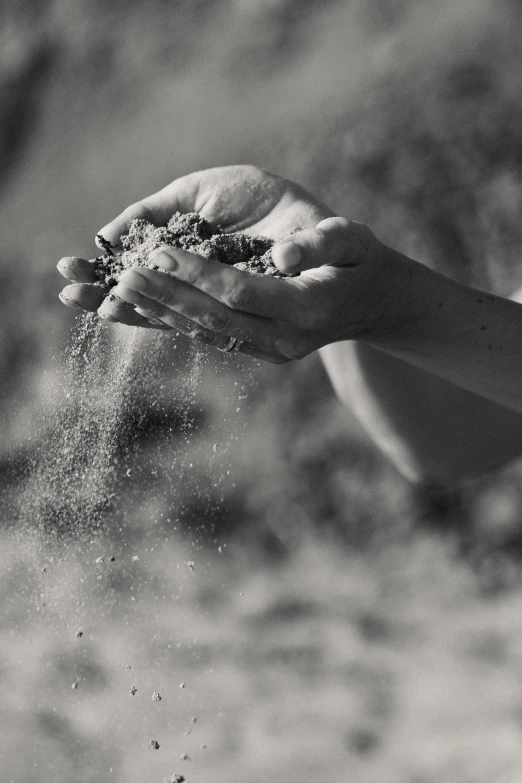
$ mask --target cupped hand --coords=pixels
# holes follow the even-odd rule
[[[131,205],[96,234],[96,244],[105,251],[107,246],[121,250],[120,237],[127,232],[132,219],[143,218],[156,225],[165,225],[176,211],[184,212],[197,211],[224,232],[242,231],[252,235],[263,235],[275,240],[316,223],[332,213],[297,184],[250,165],[213,168],[197,172],[177,179],[160,191]],[[58,270],[73,283],[63,290],[60,296],[61,301],[70,307],[92,311],[98,310],[106,293],[97,285],[93,262],[85,259],[69,258],[59,262]],[[150,321],[129,308],[108,308],[105,304],[99,314],[107,320],[119,320],[131,325],[150,326]],[[180,317],[174,327],[191,334],[194,327]]]
[[[252,166],[234,166],[201,171],[178,179],[162,190],[127,209],[98,233],[116,248],[133,218],[142,217],[157,225],[166,224],[175,211],[197,211],[223,231],[242,231],[275,239],[271,257],[278,269],[296,276],[277,278],[248,273],[177,248],[165,247],[156,249],[149,259],[160,268],[134,267],[123,272],[113,293],[134,307],[133,316],[166,327],[174,328],[198,340],[221,349],[228,345],[230,337],[235,337],[241,352],[266,360],[279,363],[302,357],[327,344],[340,340],[383,338],[389,326],[401,273],[368,227],[343,218],[333,217],[331,211],[296,184]],[[92,289],[81,270],[75,298],[79,306],[93,309]]]
[[[299,272],[298,276],[281,279],[238,271],[234,268],[180,249],[169,247],[158,248],[150,256],[159,269],[141,267],[125,270],[114,290],[124,300],[135,305],[140,313],[175,327],[180,316],[194,325],[190,336],[221,349],[228,346],[230,336],[238,339],[239,350],[255,357],[278,363],[300,358],[334,341],[356,339],[377,342],[385,340],[403,326],[400,306],[401,286],[411,286],[408,264],[403,267],[402,255],[389,253],[366,226],[339,217],[322,220],[313,229],[305,229],[274,245],[272,251],[273,261],[281,270]]]

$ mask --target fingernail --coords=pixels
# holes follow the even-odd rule
[[[151,263],[157,264],[160,267],[172,271],[178,268],[178,262],[171,252],[159,248],[154,250],[149,254],[148,259]]]
[[[280,244],[278,251],[281,263],[284,267],[288,269],[296,267],[300,263],[301,257],[301,248],[295,243],[290,241]]]
[[[114,247],[109,240],[106,239],[104,233],[104,229],[103,229],[95,235],[95,243],[99,248],[112,255],[112,251]]]
[[[60,301],[67,306],[70,307],[77,309],[82,309],[82,306],[75,300],[64,295],[61,291],[58,296],[59,296]]]

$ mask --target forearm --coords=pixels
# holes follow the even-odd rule
[[[454,385],[414,366],[361,342],[337,342],[322,348],[320,354],[339,398],[352,409],[376,444],[411,481],[450,482],[469,475],[477,475],[497,468],[522,454],[522,415]]]
[[[367,341],[374,347],[466,390],[516,411],[522,414],[522,305],[460,284],[404,257],[394,251],[386,249],[390,265],[400,269],[405,278],[405,286],[395,297],[398,301],[391,306],[391,316],[384,315],[382,327]]]
[[[337,342],[321,349],[321,356],[339,397],[352,408],[378,446],[393,460],[405,475],[414,480],[445,481],[494,469],[522,454],[522,415],[519,411],[522,371],[519,354],[522,307],[511,302],[459,285],[385,248],[391,267],[403,268],[403,258],[407,265],[402,295],[387,303],[388,325],[374,342]],[[520,302],[520,292],[512,298]]]

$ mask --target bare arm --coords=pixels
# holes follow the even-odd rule
[[[394,462],[407,477],[413,480],[445,482],[495,469],[522,454],[522,414],[456,385],[410,363],[363,342],[343,341],[322,348],[320,354],[339,397],[352,408],[375,442]],[[515,356],[515,375],[522,386],[520,360]],[[522,303],[522,288],[510,298],[516,302]]]

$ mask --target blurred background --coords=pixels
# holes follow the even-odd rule
[[[17,0],[2,0],[0,39],[0,297],[1,481],[4,512],[0,538],[0,778],[18,783],[160,783],[179,772],[191,783],[339,781],[358,783],[520,783],[522,763],[522,582],[522,469],[515,463],[494,475],[435,490],[410,486],[375,448],[353,416],[335,400],[317,356],[281,368],[221,357],[169,337],[149,338],[149,369],[125,404],[133,445],[114,443],[118,458],[112,509],[105,511],[101,530],[41,531],[29,513],[22,521],[10,511],[39,455],[55,460],[48,445],[61,421],[78,414],[63,391],[82,384],[68,380],[64,356],[76,317],[56,299],[62,283],[54,265],[62,255],[95,256],[95,232],[127,205],[193,169],[252,162],[296,180],[342,214],[368,223],[381,240],[454,277],[507,295],[522,284],[522,8],[515,0],[150,0]],[[112,361],[118,363],[133,337],[121,326],[113,331]]]

